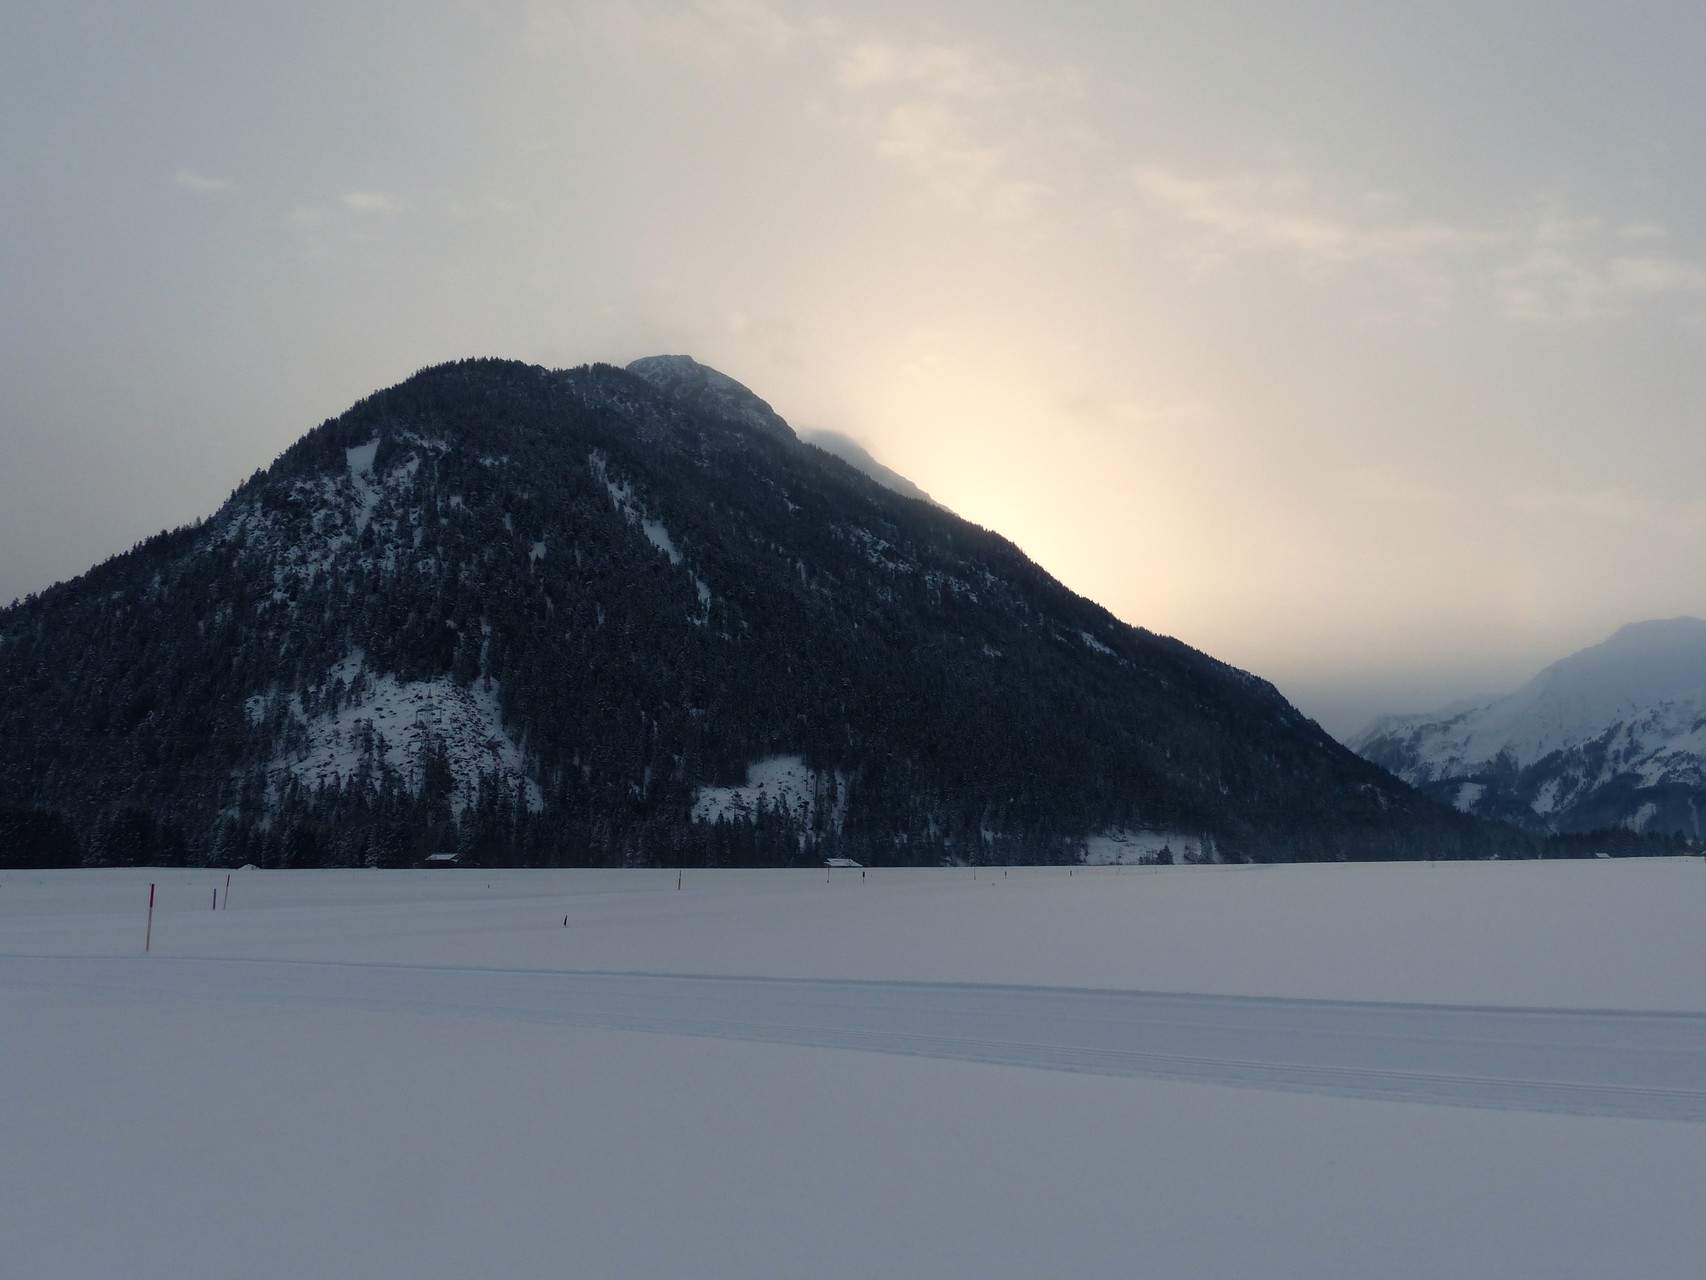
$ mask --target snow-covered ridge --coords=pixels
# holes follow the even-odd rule
[[[1671,805],[1635,794],[1644,789],[1706,789],[1706,622],[1690,617],[1627,625],[1608,640],[1555,663],[1510,696],[1430,715],[1383,717],[1349,742],[1352,748],[1466,812],[1493,813],[1515,801],[1547,824],[1570,823],[1572,813],[1591,811],[1598,825],[1622,824],[1641,829],[1663,812],[1665,831],[1677,813]],[[1684,827],[1699,831],[1700,817],[1689,802]],[[1611,810],[1603,802],[1611,788],[1624,798]]]
[[[1449,717],[1425,716],[1378,723],[1351,744],[1356,747],[1378,735],[1408,730],[1423,749],[1418,764],[1440,774],[1489,763],[1503,754],[1520,769],[1558,750],[1594,740],[1619,724],[1640,724],[1667,737],[1706,706],[1706,622],[1691,617],[1628,625],[1610,639],[1553,664],[1512,695]]]
[[[476,797],[483,778],[494,777],[509,787],[520,786],[530,812],[544,809],[539,786],[526,775],[523,750],[503,726],[499,684],[482,678],[464,689],[447,676],[427,681],[401,681],[392,675],[368,671],[359,651],[333,667],[317,693],[330,695],[331,708],[311,717],[304,712],[301,696],[293,693],[286,703],[301,745],[276,759],[268,771],[276,783],[289,776],[307,787],[364,785],[378,791],[387,772],[396,775],[410,791],[418,795],[427,777],[423,762],[428,752],[443,747],[452,783],[450,806],[458,817]],[[269,709],[267,694],[250,697],[245,709],[251,723],[262,723]]]
[[[1116,652],[1098,638],[1088,631],[1080,630],[1078,634],[1084,645],[1092,651],[1106,656],[1117,657]]]

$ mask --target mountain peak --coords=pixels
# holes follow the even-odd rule
[[[1623,824],[1637,830],[1701,830],[1696,804],[1706,786],[1706,620],[1680,617],[1629,623],[1604,641],[1554,662],[1511,695],[1472,707],[1447,709],[1430,715],[1382,718],[1351,743],[1353,748],[1429,793],[1479,813],[1566,830]]]
[[[1205,856],[1272,859],[1487,853],[1509,840],[1433,805],[1328,739],[1265,684],[1176,642],[1126,625],[1049,577],[1010,543],[937,507],[899,499],[793,433],[746,387],[683,356],[557,371],[483,359],[433,367],[308,432],[209,520],[148,542],[0,617],[0,867],[12,858],[8,815],[27,814],[59,861],[398,866],[449,849],[521,864],[768,865],[850,855],[862,863],[1073,862],[1097,839],[1135,851],[1149,838]]]
[[[1626,624],[1595,649],[1651,652],[1661,650],[1681,649],[1695,651],[1706,649],[1706,620],[1686,615],[1667,619],[1652,619]]]
[[[1514,697],[1525,705],[1567,700],[1585,721],[1599,722],[1613,713],[1706,692],[1706,622],[1690,617],[1638,622],[1626,625],[1603,642],[1566,657],[1546,669]]]
[[[740,382],[684,354],[642,357],[625,366],[628,372],[644,380],[658,390],[698,412],[738,422],[787,440],[796,438],[792,428],[769,404]]]

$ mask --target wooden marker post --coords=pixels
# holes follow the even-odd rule
[[[229,900],[229,892],[231,880],[231,875],[228,871],[225,888],[226,892],[225,905],[228,910]]]
[[[147,927],[145,935],[145,954],[151,949],[151,936],[152,918],[154,907],[156,885],[151,882],[147,918]]]

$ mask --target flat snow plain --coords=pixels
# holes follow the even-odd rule
[[[1700,1277],[1706,1260],[1706,865],[1682,860],[1240,868],[725,871],[659,871],[237,872],[221,911],[208,909],[224,872],[141,870],[0,873],[0,1274],[11,1277],[921,1276]],[[159,883],[152,955],[140,955],[149,882]]]

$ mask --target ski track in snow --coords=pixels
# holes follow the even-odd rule
[[[1706,1015],[1370,1003],[1056,988],[602,972],[420,967],[304,961],[10,957],[0,960],[0,985],[17,988],[346,1007],[392,1012],[463,1015],[598,1029],[688,1035],[895,1054],[1121,1077],[1146,1077],[1354,1098],[1573,1115],[1706,1122]]]

